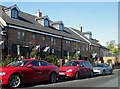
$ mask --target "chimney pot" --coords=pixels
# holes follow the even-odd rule
[[[82,31],[82,26],[80,25],[79,24],[78,29],[81,33]]]
[[[35,13],[35,16],[40,17],[42,16],[42,14],[38,8],[38,12]]]

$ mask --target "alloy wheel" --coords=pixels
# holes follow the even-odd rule
[[[105,69],[103,72],[103,76],[105,76],[106,72],[105,74]]]
[[[9,86],[13,88],[15,88],[19,86],[20,86],[21,82],[20,76],[18,75],[11,75],[8,81]]]
[[[50,76],[50,81],[51,83],[55,83],[57,79],[57,77],[55,73],[52,73]]]

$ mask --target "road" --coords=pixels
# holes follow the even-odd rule
[[[59,88],[62,87],[60,88],[65,87],[71,87],[76,88],[81,87],[85,88],[83,87],[90,87],[88,88],[92,87],[90,88],[99,87],[107,87],[105,88],[110,87],[116,88],[118,89],[118,86],[120,89],[120,84],[118,84],[119,82],[117,81],[120,81],[120,70],[114,70],[112,75],[100,76],[95,76],[91,78],[84,78],[76,80],[58,80],[57,83],[50,84],[46,82],[43,83],[25,84],[23,86],[17,89],[32,89],[36,88],[34,89],[38,88],[36,89],[45,87],[48,88],[52,87],[50,88],[57,87]]]

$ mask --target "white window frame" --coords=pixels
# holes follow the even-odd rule
[[[11,17],[14,18],[18,18],[18,11],[14,9],[12,9],[11,12]]]
[[[47,27],[49,26],[49,21],[46,17],[46,19],[44,19],[44,26]]]
[[[63,31],[63,24],[61,24],[63,23],[59,24],[59,30],[62,31]]]

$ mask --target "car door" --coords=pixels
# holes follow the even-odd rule
[[[85,62],[85,66],[86,70],[86,75],[90,75],[91,69],[89,64],[86,60]]]
[[[42,76],[44,71],[43,72],[43,67],[42,69],[41,64],[39,60],[34,60],[30,62],[26,65],[24,73],[24,78],[27,78],[28,83],[29,82],[33,81],[31,82],[35,82],[42,81],[43,80]],[[33,66],[32,68],[29,68],[26,66],[30,64],[34,65]]]
[[[86,76],[86,70],[84,61],[82,61],[80,65],[80,76]]]
[[[50,71],[51,69],[49,64],[43,61],[41,61],[41,67],[43,71],[43,73],[42,77],[44,80],[48,80],[49,78]]]

